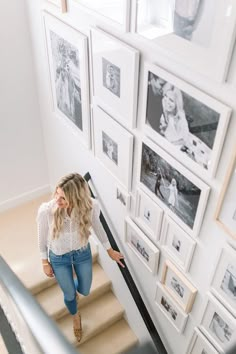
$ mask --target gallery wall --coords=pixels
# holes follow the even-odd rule
[[[128,264],[169,353],[180,354],[188,352],[189,345],[193,344],[193,353],[197,354],[199,349],[223,351],[230,340],[224,336],[223,343],[212,330],[213,312],[219,310],[219,315],[230,328],[230,339],[235,332],[235,294],[228,300],[225,292],[221,292],[220,265],[227,271],[226,259],[230,257],[235,262],[234,240],[215,220],[215,213],[226,174],[235,151],[236,111],[235,97],[236,85],[236,68],[235,53],[231,54],[230,48],[234,42],[235,29],[231,31],[231,38],[218,40],[218,48],[214,47],[208,55],[202,47],[192,47],[190,55],[186,44],[178,38],[167,48],[167,42],[152,41],[132,32],[125,32],[113,23],[79,6],[75,0],[67,1],[68,12],[62,14],[59,8],[48,2],[26,1],[28,11],[38,88],[42,124],[49,170],[51,188],[61,176],[72,171],[77,171],[83,174],[89,171],[101,205]],[[186,155],[180,155],[162,136],[153,134],[145,121],[147,95],[148,75],[151,72],[207,106],[210,118],[213,110],[219,113],[217,142],[212,159],[216,172],[196,163]],[[73,123],[73,116],[68,120],[65,110],[57,105],[58,96],[54,85],[57,72],[54,61],[56,55],[50,44],[50,30],[78,49],[86,60],[81,62],[80,86],[85,119],[84,124],[91,122],[91,132],[86,128],[82,134],[78,122]],[[194,190],[201,190],[201,198],[197,207],[196,225],[192,227],[178,215],[176,205],[171,207],[159,197],[147,183],[140,183],[140,171],[146,180],[152,181],[159,175],[156,162],[165,175],[162,179],[161,192],[170,187],[169,164],[177,179],[177,186],[185,178],[194,184]],[[109,91],[108,84],[99,71],[98,63],[104,63],[103,58],[92,56],[92,49],[101,42],[95,40],[102,33],[89,27],[96,26],[113,36],[110,43],[116,43],[116,38],[122,42],[116,56],[109,56],[109,47],[103,54],[107,63],[118,60],[120,64],[114,64],[113,71],[127,70],[125,88],[121,85],[108,98],[104,85]],[[155,213],[157,221],[155,232],[140,220],[136,212],[139,198]],[[183,302],[168,288],[167,273],[173,272],[190,294]],[[166,237],[172,236],[181,234],[182,243],[187,247],[187,255],[181,258],[173,257]],[[163,296],[167,299],[168,306],[176,311],[180,321],[176,324],[170,311],[165,312],[160,303]],[[113,142],[113,150],[117,148],[122,157],[122,164],[117,163],[115,155],[109,155],[107,146],[111,138]],[[146,168],[142,144],[142,140],[151,151]],[[112,274],[109,261],[101,251],[101,260],[108,273]],[[120,110],[130,105],[132,110],[125,122]],[[145,255],[138,250],[138,242],[148,253],[149,261],[145,261]],[[232,205],[222,202],[227,214],[232,215]],[[88,37],[89,57],[84,49],[85,37]],[[183,57],[178,53],[177,44],[182,45]],[[229,57],[222,55],[223,63],[218,57],[219,53],[227,52]],[[55,16],[43,15],[42,7]],[[115,290],[122,293],[113,281]],[[128,90],[126,95],[122,96],[122,90]],[[121,202],[121,193],[127,205]],[[216,33],[211,33],[214,43]],[[184,197],[184,202],[189,203],[188,197]],[[178,196],[184,193],[177,189]],[[77,38],[76,31],[82,32]],[[96,83],[96,76],[101,82]],[[154,161],[150,163],[150,155]],[[136,241],[136,249],[132,246]],[[222,37],[227,34],[222,31]],[[139,70],[137,64],[139,58]]]
[[[26,13],[26,8],[23,3],[15,1],[4,4],[4,11],[1,11],[0,32],[2,47],[1,53],[0,86],[0,94],[1,98],[0,111],[1,120],[0,141],[1,180],[0,193],[0,209],[4,210],[41,193],[45,193],[48,183],[47,167],[40,120],[35,77],[32,59],[32,51]],[[15,24],[9,27],[9,23]]]

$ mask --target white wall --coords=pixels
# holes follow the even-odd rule
[[[154,277],[143,268],[138,260],[124,244],[124,218],[126,214],[119,203],[115,201],[115,193],[117,182],[93,155],[92,151],[86,149],[81,145],[76,133],[65,121],[54,114],[52,106],[50,84],[41,23],[40,0],[34,2],[27,0],[28,8],[31,24],[31,33],[34,46],[35,61],[37,73],[39,94],[47,155],[49,162],[49,174],[51,186],[55,184],[59,177],[71,171],[77,171],[83,174],[89,170],[105,211],[109,216],[111,224],[122,250],[129,260],[127,260],[136,279],[143,296],[170,354],[184,354],[193,333],[194,326],[200,323],[206,297],[206,293],[210,286],[211,277],[214,270],[220,249],[228,242],[228,237],[214,222],[213,216],[226,169],[230,161],[235,143],[236,120],[235,113],[232,115],[215,179],[208,181],[211,191],[199,236],[197,240],[197,246],[188,277],[198,289],[198,293],[184,333],[180,336],[154,304],[154,298],[157,281],[161,276],[164,257],[161,256],[158,274]],[[143,81],[143,65],[144,61],[157,64],[200,89],[236,110],[235,91],[231,83],[236,87],[235,78],[236,61],[231,63],[231,70],[233,77],[228,79],[230,83],[218,84],[190,70],[167,57],[150,43],[129,33],[123,34],[110,27],[109,31],[125,42],[140,50],[141,54],[140,79],[140,89]],[[50,10],[85,34],[89,35],[89,24],[103,23],[91,15],[87,15],[73,7],[68,14],[62,15],[51,6],[47,5]],[[141,140],[141,110],[139,109],[137,129],[133,131],[135,138],[131,211],[134,209],[134,198],[138,176],[137,172],[138,160],[138,150]],[[110,269],[110,262],[101,251],[102,264],[111,272],[116,280],[116,276]],[[139,108],[142,106],[142,95],[140,90],[139,97]],[[115,290],[119,292],[118,285],[115,285]],[[68,5],[74,6],[71,0]]]
[[[25,6],[24,1],[15,1],[4,2],[2,11],[0,13],[0,40],[1,44],[0,73],[0,119],[1,123],[0,134],[0,174],[1,178],[0,191],[0,210],[5,209],[45,191],[48,181],[47,167],[43,142],[36,87],[32,58],[32,53]]]

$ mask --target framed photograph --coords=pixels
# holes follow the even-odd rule
[[[172,297],[181,307],[187,314],[191,311],[197,292],[197,290],[183,274],[167,259],[164,264],[161,281],[163,285],[166,290]]]
[[[219,353],[208,340],[198,328],[195,328],[195,330],[188,349],[186,353],[187,354],[219,354]]]
[[[172,299],[169,295],[164,289],[162,285],[158,282],[157,287],[155,301],[156,304],[161,311],[167,318],[179,333],[183,332],[187,322],[188,316]]]
[[[81,141],[88,147],[90,147],[90,118],[89,95],[88,55],[87,37],[50,15],[45,13],[44,17],[45,21],[46,37],[47,41],[49,64],[54,105],[55,112],[67,122],[72,128],[76,127],[76,131]]]
[[[156,201],[167,214],[171,216],[173,220],[177,222],[186,232],[192,236],[196,236],[200,228],[205,209],[209,191],[209,187],[201,180],[194,175],[188,170],[154,143],[145,137],[143,140],[141,153],[140,180],[140,186],[148,194],[152,197],[155,196]]]
[[[161,233],[161,240],[162,248],[168,257],[170,257],[172,261],[176,263],[183,271],[187,272],[191,264],[193,254],[195,249],[196,243],[192,238],[190,238],[188,234],[181,228],[167,215],[165,215],[163,222]]]
[[[200,328],[201,330],[208,338],[216,348],[219,351],[225,353],[227,352],[227,348],[232,345],[235,338],[236,322],[236,318],[233,317],[225,307],[220,304],[220,302],[209,293],[203,317],[201,321]]]
[[[145,99],[142,113],[144,129],[146,133],[153,141],[157,143],[174,156],[191,170],[201,177],[209,178],[214,176],[217,166],[226,133],[231,112],[230,108],[206,94],[174,76],[155,65],[151,65],[146,63],[144,71],[144,95]]]
[[[220,300],[229,311],[236,317],[236,250],[228,246],[221,250],[221,252],[215,271],[212,281],[211,286],[212,291],[216,297]]]
[[[116,38],[99,29],[92,28],[91,31],[93,79],[93,91],[95,101],[107,112],[120,122],[131,129],[135,126],[137,106],[138,83],[139,71],[139,52]]]
[[[91,0],[73,0],[74,3],[83,10],[90,14],[95,16],[102,20],[103,25],[111,26],[121,31],[125,32],[129,31],[130,27],[130,0],[95,0],[97,1]]]
[[[135,221],[144,232],[156,243],[160,238],[160,233],[163,215],[163,210],[154,202],[152,198],[142,191],[143,190],[138,189],[136,194],[135,215]]]
[[[115,191],[115,200],[120,203],[121,206],[127,211],[129,210],[130,206],[130,201],[131,197],[129,193],[127,193],[127,192],[124,188],[119,185],[117,185]]]
[[[130,133],[118,123],[114,120],[98,106],[94,106],[93,111],[94,145],[95,155],[103,164],[118,180],[129,192],[131,188],[132,170],[133,146],[133,135]]]
[[[227,1],[217,0],[182,0],[162,0],[158,1],[146,0],[134,0],[132,8],[132,31],[156,44],[168,58],[174,59],[178,62],[199,73],[216,81],[222,82],[226,77],[230,61],[235,40],[236,22],[236,3],[231,0]]]
[[[141,261],[143,264],[150,272],[154,274],[157,272],[159,260],[159,254],[160,254],[159,250],[145,235],[130,218],[127,217],[125,221],[125,241],[130,248]]]
[[[226,175],[220,195],[215,214],[215,219],[219,226],[223,228],[226,233],[235,239],[236,239],[236,172],[235,174],[236,168],[236,145],[234,151],[234,152],[229,166]]]
[[[61,12],[63,13],[67,12],[67,0],[46,0],[50,3],[51,3],[56,6],[60,8]]]

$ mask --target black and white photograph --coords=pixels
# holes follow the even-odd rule
[[[81,142],[89,149],[91,143],[90,126],[89,88],[88,67],[88,44],[87,37],[63,22],[45,12],[42,18],[44,18],[47,47],[50,81],[52,94],[52,108],[62,124],[70,129],[74,134],[79,136]]]
[[[229,263],[228,265],[221,284],[221,288],[235,303],[236,306],[236,267],[235,263],[234,265]]]
[[[160,283],[157,283],[157,286],[155,298],[155,302],[158,307],[160,310],[175,328],[179,333],[183,332],[187,322],[188,316],[176,303],[166,291]],[[158,317],[159,321],[161,320],[158,314]]]
[[[152,140],[174,156],[187,167],[201,176],[209,177],[214,175],[217,165],[231,111],[231,109],[207,95],[158,67],[150,64],[145,64],[145,74],[144,89],[145,101],[143,107],[143,117],[144,129],[147,134]]]
[[[125,241],[129,247],[142,262],[149,271],[154,274],[157,270],[159,258],[159,250],[149,239],[135,223],[127,216],[125,226]]]
[[[140,181],[152,192],[156,195],[159,200],[163,203],[179,218],[192,229],[194,224],[195,219],[201,194],[201,189],[194,184],[176,169],[147,145],[143,143],[142,148],[142,153],[141,172]]]
[[[118,147],[117,143],[110,138],[106,133],[102,131],[103,153],[104,152],[117,166],[118,162]]]
[[[117,186],[116,191],[116,199],[120,201],[124,206],[127,206],[127,198]]]
[[[225,343],[225,342],[229,342],[232,336],[233,331],[228,325],[219,315],[217,312],[215,312],[212,319],[209,327],[213,334],[218,338],[220,342]]]
[[[105,87],[118,97],[120,97],[120,69],[115,65],[110,62],[104,58],[102,58],[103,72],[103,86]]]
[[[172,242],[172,246],[174,247],[177,252],[180,252],[181,248],[181,240],[174,235]]]
[[[182,298],[183,298],[184,294],[184,287],[180,284],[179,280],[175,277],[172,277],[170,282],[171,286],[178,295]]]
[[[203,333],[196,327],[195,327],[192,339],[191,340],[186,354],[219,354],[219,353]]]

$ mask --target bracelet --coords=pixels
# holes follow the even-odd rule
[[[42,265],[49,265],[49,262],[45,263],[42,263]]]

